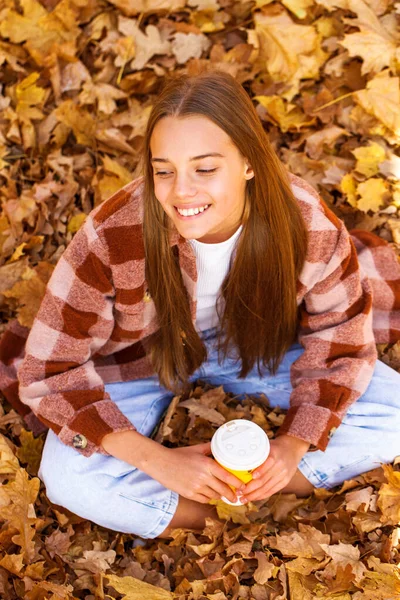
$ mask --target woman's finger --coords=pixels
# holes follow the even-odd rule
[[[266,460],[260,466],[253,470],[253,478],[260,478],[262,477],[273,468],[276,462],[274,456],[270,454]]]
[[[267,484],[256,490],[250,493],[245,493],[244,498],[248,501],[265,500],[275,493],[280,490],[285,486],[285,482],[282,478],[281,474],[277,473],[273,478],[269,480]]]
[[[282,475],[282,471],[279,467],[279,465],[274,464],[268,472],[264,473],[261,477],[251,480],[246,486],[243,492],[243,495],[248,496],[248,494],[252,493],[267,485],[271,480],[277,476]]]
[[[208,504],[210,499],[209,497],[203,494],[199,493],[197,493],[191,498],[190,499],[203,504]]]
[[[214,460],[210,470],[211,474],[217,479],[229,486],[233,486],[234,488],[239,489],[244,488],[244,483],[237,477],[228,471],[224,469]]]

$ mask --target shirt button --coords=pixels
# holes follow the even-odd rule
[[[87,440],[85,436],[81,434],[76,434],[78,435],[75,435],[72,441],[74,447],[77,448],[83,449],[87,447]]]
[[[151,296],[148,290],[146,290],[143,297],[144,302],[150,302],[151,298]]]
[[[329,432],[329,436],[328,434],[329,439],[333,436],[337,429],[336,427],[332,427]]]

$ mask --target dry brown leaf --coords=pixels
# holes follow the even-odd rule
[[[173,595],[167,591],[131,577],[125,577],[121,578],[114,575],[107,575],[107,579],[110,585],[119,592],[125,595],[126,600],[173,600]]]
[[[382,512],[381,520],[385,523],[395,525],[400,524],[400,472],[394,471],[392,465],[383,465],[383,471],[387,482],[382,485],[378,492],[378,498],[377,505]]]
[[[327,545],[330,541],[330,535],[322,533],[314,527],[300,523],[299,526],[299,531],[285,532],[281,535],[276,535],[276,542],[274,542],[272,547],[276,548],[281,552],[283,556],[293,556],[305,558],[317,558],[322,559],[324,556],[324,551],[321,545],[323,544]]]
[[[254,554],[258,561],[258,566],[256,570],[253,575],[255,581],[262,585],[266,583],[271,577],[276,576],[278,569],[275,565],[268,560],[268,555],[264,552],[256,551]]]
[[[332,558],[335,569],[339,566],[344,567],[350,564],[357,581],[360,581],[365,571],[365,567],[360,560],[360,553],[359,549],[349,544],[340,543],[335,545],[328,545],[323,543],[319,544],[326,554]]]
[[[35,555],[35,547],[33,539],[36,533],[35,528],[37,521],[34,508],[34,503],[37,497],[39,489],[39,479],[35,478],[29,479],[27,472],[23,469],[19,469],[16,474],[15,480],[5,485],[4,488],[10,499],[10,504],[0,508],[0,517],[6,520],[10,526],[14,527],[19,532],[12,539],[14,543],[21,547],[24,560],[28,563],[32,561]]]
[[[21,447],[17,449],[16,454],[18,458],[25,466],[30,475],[37,475],[41,459],[44,442],[42,438],[34,438],[32,432],[22,429],[20,436]]]

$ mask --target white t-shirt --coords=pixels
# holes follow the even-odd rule
[[[205,243],[192,239],[188,240],[192,247],[196,256],[196,264],[198,275],[197,290],[196,331],[202,331],[218,325],[218,316],[216,310],[216,301],[223,281],[229,270],[231,257],[238,239],[243,228],[242,224],[238,229],[230,238],[223,242],[217,243]]]

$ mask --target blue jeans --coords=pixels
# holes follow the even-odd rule
[[[113,457],[96,453],[87,459],[73,448],[62,443],[50,429],[44,447],[39,475],[45,484],[48,498],[54,503],[65,507],[75,514],[113,530],[136,534],[144,538],[155,538],[165,530],[177,509],[178,495],[131,465]],[[330,488],[361,473],[377,467],[382,463],[391,463],[400,452],[400,375],[381,361],[377,361],[372,379],[364,395],[351,406],[330,442],[326,450],[306,453],[299,465],[299,470],[316,487]],[[201,333],[208,350],[208,359],[191,377],[192,382],[198,379],[214,386],[222,385],[225,391],[240,396],[265,394],[272,405],[288,409],[291,391],[290,366],[304,350],[298,343],[291,346],[284,357],[275,376],[267,374],[260,378],[256,367],[243,379],[237,379],[240,366],[232,357],[219,364],[215,344],[215,328]],[[154,376],[145,379],[109,384],[105,386],[111,397],[122,411],[143,435],[150,436],[174,395],[159,384],[158,378]]]

